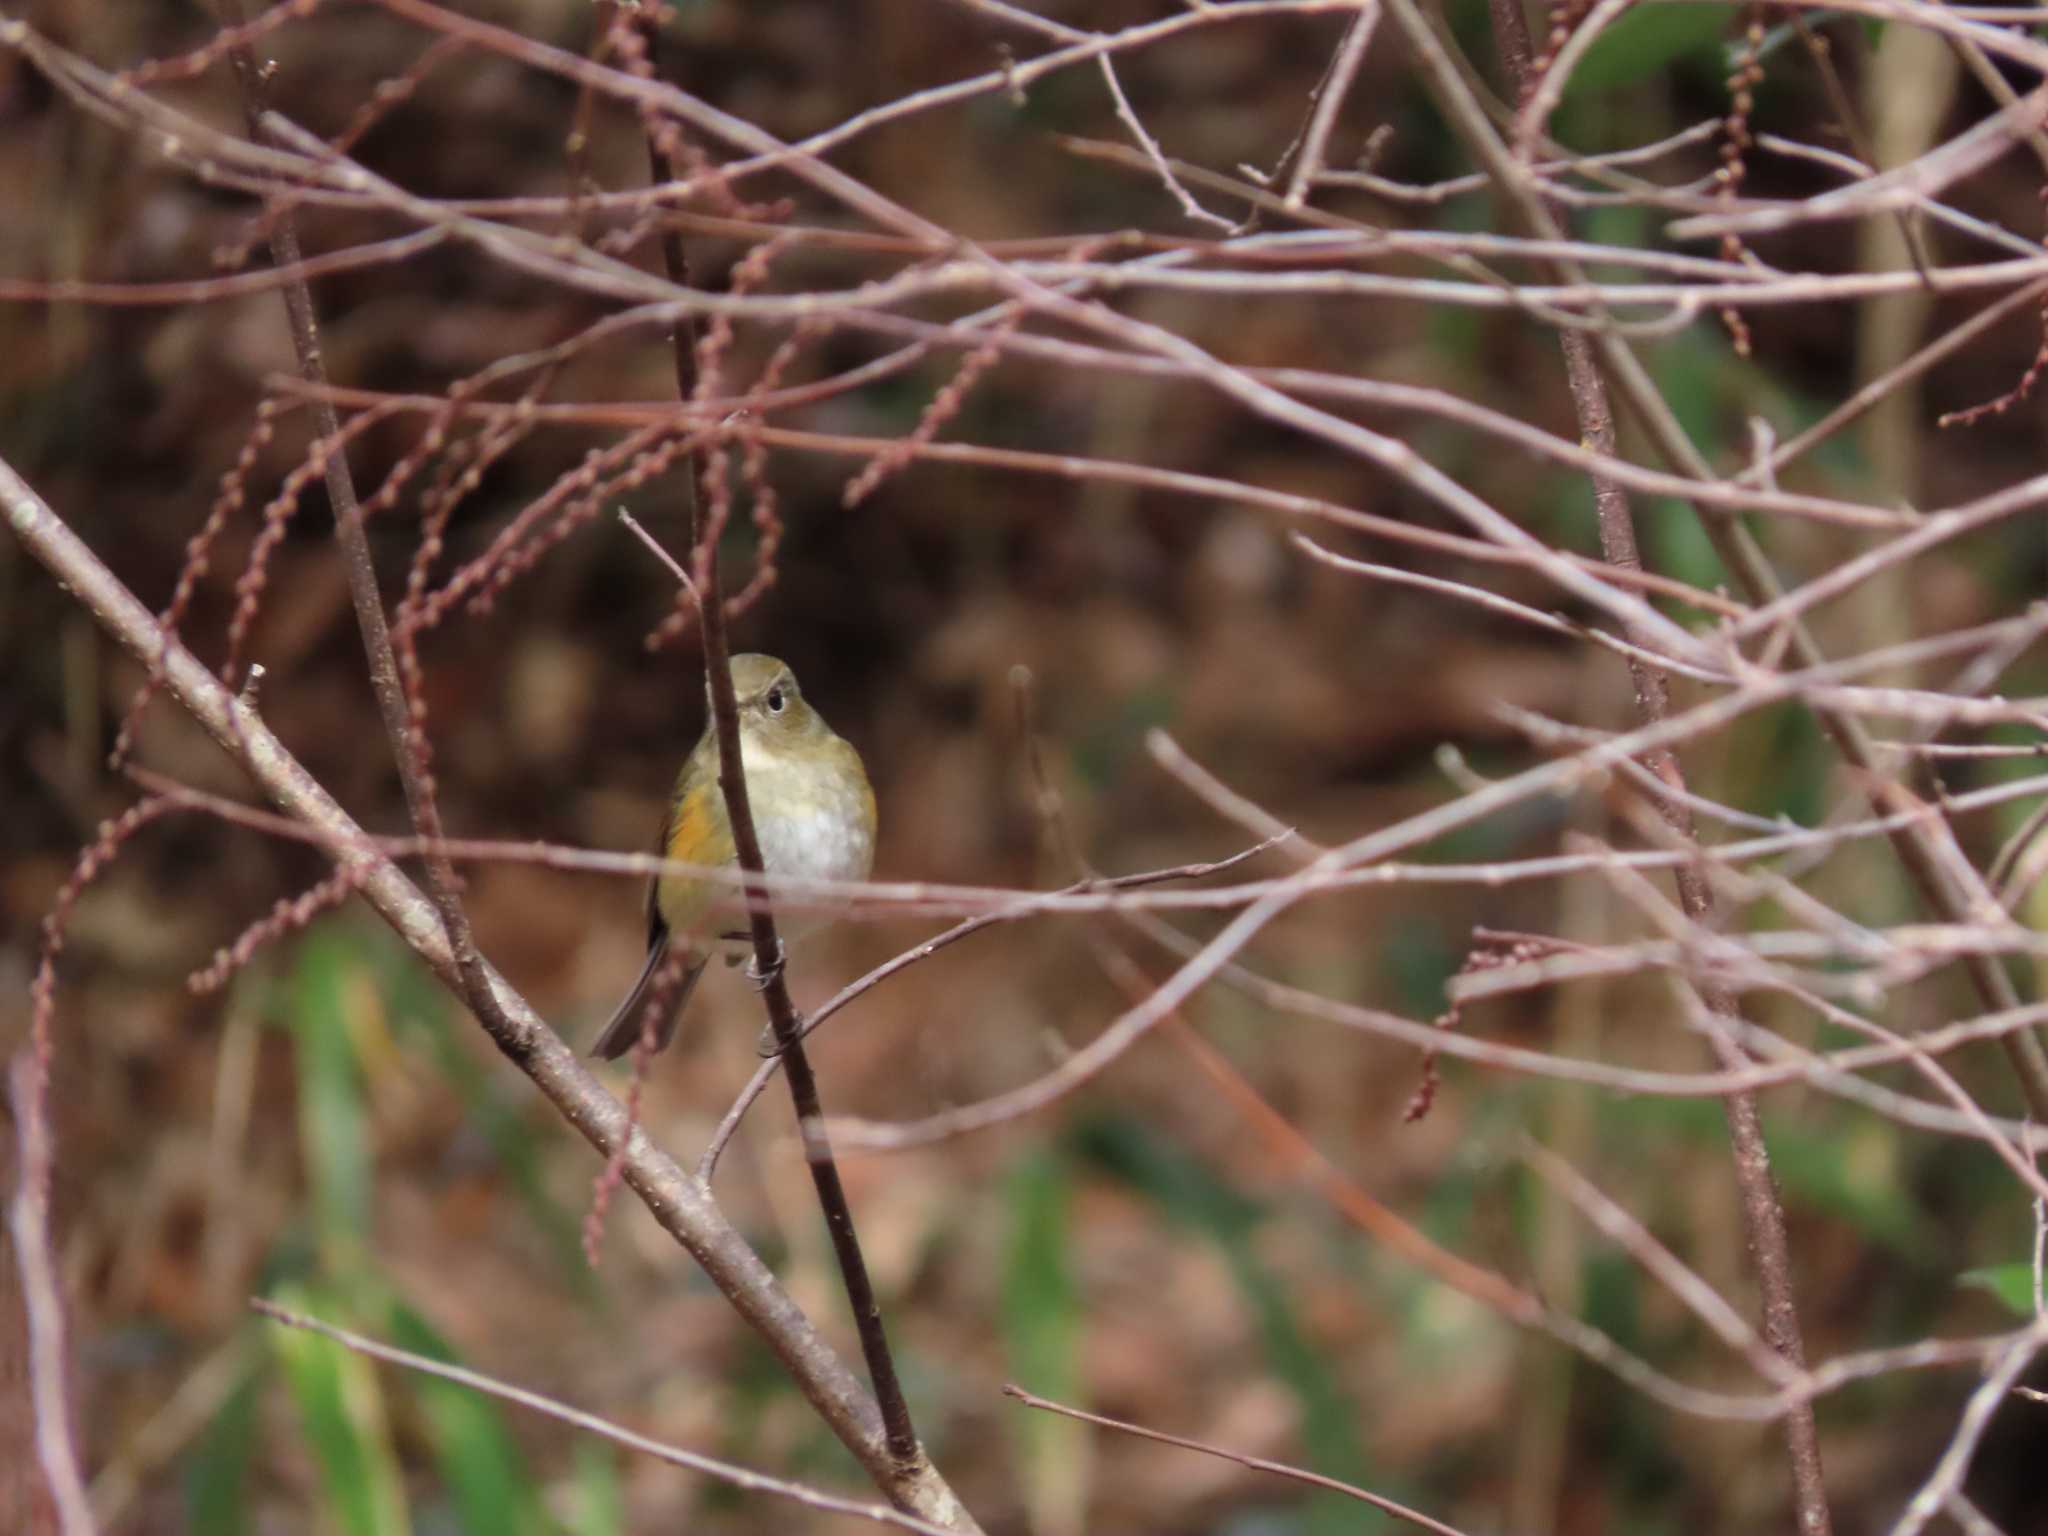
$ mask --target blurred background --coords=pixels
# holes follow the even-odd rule
[[[845,1529],[252,1320],[257,1293],[556,1395],[692,1449],[855,1492],[860,1473],[687,1259],[629,1199],[615,1204],[595,1272],[578,1247],[596,1162],[371,914],[345,907],[263,949],[219,995],[193,996],[186,976],[327,866],[312,849],[186,814],[138,834],[77,903],[59,970],[55,1215],[94,1506],[115,1533]],[[1682,1420],[1438,1284],[1368,1238],[1170,1029],[1057,1108],[986,1134],[844,1166],[920,1428],[936,1461],[991,1532],[1271,1535],[1379,1528],[1362,1507],[1223,1462],[1029,1413],[1002,1383],[1374,1487],[1472,1532],[1731,1532],[1785,1526],[1784,1453],[1772,1428]],[[1418,591],[1369,584],[1304,560],[1272,511],[1124,486],[921,463],[844,511],[852,460],[784,452],[769,467],[787,524],[776,583],[736,627],[735,647],[779,653],[868,764],[881,804],[877,878],[1043,887],[1108,873],[1227,855],[1250,841],[1159,770],[1145,746],[1158,727],[1225,781],[1317,840],[1349,838],[1457,794],[1441,748],[1489,776],[1539,760],[1497,702],[1605,728],[1628,720],[1627,676],[1613,657]],[[1748,1385],[1699,1325],[1517,1162],[1523,1134],[1561,1152],[1750,1313],[1754,1307],[1718,1105],[1635,1100],[1450,1065],[1431,1113],[1403,1123],[1422,1076],[1416,1054],[1206,991],[1187,1022],[1358,1189],[1689,1380]],[[571,535],[482,617],[458,616],[423,643],[443,812],[451,834],[644,851],[703,714],[695,643],[647,653],[672,582],[607,516]],[[150,606],[160,608],[290,346],[276,294],[166,307],[0,304],[0,451]],[[1990,1154],[1784,1089],[1765,1100],[1814,1355],[2004,1325],[2033,1227]],[[897,1120],[982,1098],[1048,1070],[1128,1004],[1091,926],[1157,979],[1173,961],[1109,926],[1047,920],[982,934],[893,979],[835,1021],[815,1047],[830,1109]],[[42,920],[98,823],[137,798],[105,756],[141,674],[10,540],[0,556],[0,1043],[22,1039]],[[138,282],[198,277],[251,232],[251,200],[170,169],[0,52],[0,275]],[[1128,229],[1199,235],[1146,172],[1077,152],[1063,137],[1124,142],[1099,75],[1085,68],[856,137],[831,162],[978,241]],[[686,5],[663,63],[681,85],[788,140],[1040,45],[964,5],[787,3]],[[1008,359],[981,380],[941,437],[1186,469],[1448,528],[1405,486],[1186,385]],[[1576,439],[1554,337],[1522,316],[1399,303],[1152,293],[1120,302],[1230,359],[1434,385]],[[1478,924],[1599,942],[1635,931],[1604,887],[1538,884],[1363,892],[1304,904],[1261,936],[1247,958],[1298,986],[1431,1020]],[[1787,437],[1975,305],[1920,299],[1757,311],[1748,359],[1709,318],[1643,353],[1688,429],[1719,466],[1744,463],[1752,414]],[[251,642],[269,724],[366,827],[406,830],[322,494],[311,490],[277,552]],[[602,310],[450,247],[316,285],[330,375],[352,388],[428,392],[590,323]],[[1933,418],[2007,390],[2040,340],[2025,310],[1799,464],[1787,487],[1924,509],[1966,499],[2038,469],[2036,407],[1940,435]],[[1226,172],[1280,157],[1347,19],[1334,13],[1196,30],[1123,62],[1131,102],[1168,153]],[[365,164],[435,198],[562,194],[574,91],[473,51],[443,61],[356,146]],[[634,977],[644,942],[638,883],[505,862],[468,870],[480,947],[573,1043],[587,1042]],[[1725,111],[1732,6],[1634,11],[1578,74],[1553,129],[1586,152],[1643,145]],[[1827,1398],[1820,1419],[1839,1530],[1887,1520],[1939,1454],[1969,1379],[1893,1377]],[[2014,612],[2041,592],[2048,535],[2032,516],[1952,547],[1874,597],[1827,610],[1822,639],[1844,651]],[[720,1171],[720,1197],[828,1334],[852,1352],[836,1275],[779,1090],[759,1104]],[[1519,1044],[1682,1071],[1705,1065],[1659,982],[1569,988],[1471,1012],[1460,1027]],[[276,33],[278,108],[330,137],[431,41],[371,6],[325,9]],[[742,981],[715,974],[646,1090],[649,1129],[690,1161],[755,1064],[759,1007]],[[1694,755],[1693,787],[1750,813],[1816,822],[1853,796],[1807,716],[1753,717]],[[1441,420],[1366,416],[1553,544],[1596,552],[1586,481]],[[1380,130],[1375,171],[1422,184],[1470,169],[1384,28],[1331,143],[1343,166]],[[109,69],[199,46],[216,24],[199,5],[43,0],[31,23]],[[1980,85],[1879,30],[1837,21],[1824,31],[1855,101],[1900,70],[1941,138],[1990,110]],[[308,443],[298,415],[262,450],[183,631],[217,662],[258,515]],[[526,439],[456,514],[447,571],[607,436],[566,427]],[[1432,858],[1522,858],[1621,829],[1593,799],[1540,804],[1428,848]],[[902,436],[955,371],[950,357],[795,414],[817,431]],[[795,953],[802,1005],[944,925],[898,918],[841,925]],[[1788,43],[1767,57],[1758,126],[1846,150],[1810,56]],[[647,335],[583,356],[550,399],[673,399],[667,350]],[[253,791],[174,706],[143,719],[138,762],[236,799]],[[1916,910],[1885,850],[1835,855],[1808,888],[1871,922]],[[1974,1494],[2011,1531],[2043,1518],[2024,1422],[1988,1442]],[[1495,228],[1484,192],[1421,205],[1331,191],[1317,205],[1384,228]],[[1771,262],[1820,272],[1900,264],[1879,234],[1826,224],[1761,249]],[[2032,237],[2039,170],[2014,154],[1957,191],[1957,205]],[[1640,503],[1651,566],[1710,589],[1722,576],[1685,511]],[[475,12],[574,52],[591,42],[582,0],[499,0]],[[1559,605],[1526,576],[1339,535],[1344,550]],[[600,107],[588,168],[608,188],[645,182],[638,124]],[[226,67],[157,88],[182,109],[239,131]],[[1840,533],[1764,530],[1793,579],[1861,547]],[[1662,216],[1610,206],[1574,216],[1585,238],[1657,245]],[[1780,197],[1835,184],[1813,164],[1758,153],[1746,190]],[[398,417],[354,445],[358,481],[374,486],[420,431]],[[389,219],[309,209],[309,250],[392,235]],[[1893,1000],[1896,1023],[1971,1012],[1968,992],[1941,977]],[[418,525],[404,510],[372,528],[387,595],[400,589]],[[1041,816],[1017,701],[1022,668],[1062,818]],[[672,479],[624,499],[672,547],[684,537]],[[883,342],[840,332],[804,364],[808,378],[877,356]],[[1444,20],[1494,79],[1483,5],[1454,0]],[[1107,2],[1046,12],[1105,31],[1171,11]],[[2017,1112],[1998,1059],[1958,1063],[1986,1106]],[[795,262],[807,280],[853,281],[887,269],[832,253]],[[744,246],[693,234],[693,262],[718,287]],[[1958,824],[1987,859],[2026,804]],[[1688,181],[1717,163],[1702,140],[1658,171]],[[756,372],[780,337],[740,334],[738,376]],[[1948,774],[1957,789],[2026,770],[1994,760]],[[1789,1009],[1758,1016],[1806,1043],[1832,1041]],[[735,585],[755,552],[742,516],[726,549]],[[2007,676],[2013,695],[2048,683],[2038,654]]]

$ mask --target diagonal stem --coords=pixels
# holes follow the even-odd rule
[[[612,1420],[572,1407],[568,1403],[452,1363],[376,1341],[364,1335],[254,1297],[249,1304],[252,1311],[281,1325],[318,1335],[367,1358],[440,1379],[523,1408],[624,1447],[748,1491],[767,1493],[814,1509],[932,1536],[948,1536],[948,1528],[888,1507],[839,1496],[637,1434]]]
[[[758,965],[771,978],[765,995],[778,1040],[788,1052],[786,1067],[821,1201],[839,1258],[880,1409],[887,1451],[895,1476],[884,1489],[907,1507],[930,1470],[916,1441],[835,1163],[822,1139],[822,1110],[813,1075],[800,1047],[800,1025],[775,959],[781,953],[770,912],[755,903],[752,918]],[[416,829],[430,844],[438,845],[442,830],[431,784],[415,745],[409,709],[362,521],[360,504],[343,453],[336,452],[327,461],[328,489],[373,686]],[[721,778],[742,869],[756,876],[764,869],[739,762],[736,710],[727,661],[722,605],[715,601],[704,605],[705,648],[721,745]],[[505,1012],[470,930],[451,865],[443,852],[428,857],[429,883],[463,996],[503,1049],[524,1030]],[[316,392],[316,422],[324,436],[339,431],[323,365],[316,317],[307,284],[301,276],[283,287],[301,376]],[[267,74],[245,42],[230,50],[252,139],[262,141]],[[281,269],[298,272],[302,255],[291,210],[272,207],[270,243],[274,260]],[[675,336],[678,374],[687,401],[695,385],[695,321],[681,324]],[[673,280],[688,282],[682,240],[671,228],[664,231],[663,247]],[[242,0],[222,0],[223,19],[233,28],[246,23]],[[660,148],[651,145],[659,180],[677,179]],[[688,477],[693,529],[697,525],[694,474]],[[714,562],[710,590],[717,591]]]
[[[512,1027],[500,1014],[473,937],[451,862],[437,847],[444,833],[432,784],[417,748],[411,715],[364,526],[363,513],[343,445],[325,458],[325,481],[372,688],[394,757],[413,826],[430,847],[426,860],[428,886],[445,926],[467,1004],[499,1037]],[[282,197],[266,206],[271,254],[277,269],[295,274],[282,287],[296,360],[302,377],[313,392],[311,406],[320,440],[342,444],[341,428],[328,385],[316,313],[304,272],[295,216]],[[240,40],[229,51],[251,140],[264,142],[271,62],[259,63],[249,42]],[[221,18],[232,30],[247,28],[244,0],[219,0]]]
[[[600,1153],[625,1138],[624,1176],[660,1224],[691,1254],[735,1310],[763,1339],[820,1417],[897,1506],[966,1533],[979,1529],[928,1461],[905,1469],[890,1452],[875,1403],[711,1197],[710,1191],[629,1124],[622,1107],[516,990],[480,960],[504,1033],[486,1020],[498,1048]],[[463,993],[463,978],[436,907],[278,740],[254,709],[234,697],[187,648],[166,636],[152,614],[4,461],[0,461],[0,519],[112,638],[143,666],[160,666],[167,691],[281,810],[310,828],[338,862],[361,863],[360,894],[452,992]]]

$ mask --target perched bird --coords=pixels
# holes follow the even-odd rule
[[[768,874],[834,880],[863,880],[871,869],[876,827],[876,803],[860,757],[804,700],[789,666],[771,656],[741,653],[730,660],[749,803]],[[640,977],[592,1047],[596,1056],[613,1060],[629,1051],[641,1035],[644,1005],[673,943],[687,945],[687,969],[655,1032],[656,1049],[666,1047],[711,953],[722,944],[729,964],[750,952],[748,921],[735,904],[720,916],[727,930],[716,936],[703,932],[719,903],[737,904],[738,886],[686,873],[662,874],[651,882],[647,901],[649,951]],[[737,866],[736,850],[719,779],[719,750],[714,721],[710,721],[682,769],[661,832],[658,851],[668,859],[708,866]],[[817,913],[788,913],[777,909],[778,934],[786,941],[820,921]]]

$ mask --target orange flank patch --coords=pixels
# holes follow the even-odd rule
[[[715,789],[690,791],[675,804],[665,858],[710,866],[730,862],[735,854],[725,819],[714,806]],[[673,930],[685,934],[695,929],[720,892],[717,884],[672,874],[661,881],[660,904],[663,916]]]

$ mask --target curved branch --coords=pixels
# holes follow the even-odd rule
[[[363,897],[452,991],[464,996],[461,973],[435,904],[383,853],[250,708],[238,701],[186,647],[166,640],[151,614],[14,470],[0,459],[0,511],[21,543],[93,616],[102,628],[145,667],[161,661],[169,692],[283,811],[317,829],[360,872]],[[955,1530],[973,1531],[977,1526],[928,1461],[905,1467],[888,1451],[875,1402],[726,1217],[703,1185],[636,1129],[624,1150],[624,1177],[658,1221],[697,1261],[714,1284],[775,1354],[801,1392],[884,1493],[900,1507]],[[503,1024],[490,1030],[495,1045],[596,1149],[609,1155],[626,1125],[626,1112],[526,1000],[485,961],[477,962]]]

